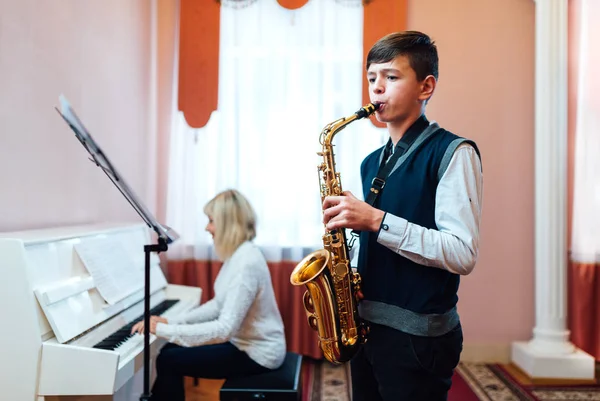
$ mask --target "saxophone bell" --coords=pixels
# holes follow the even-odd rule
[[[326,268],[330,258],[330,254],[324,248],[311,253],[302,260],[298,265],[304,266],[302,269],[294,269],[290,278],[290,282],[295,285],[302,285],[313,280],[316,277]]]
[[[290,277],[291,285],[305,285],[307,289],[303,297],[303,303],[310,327],[318,332],[319,344],[326,359],[335,364],[340,364],[350,360],[366,340],[369,327],[359,318],[357,305],[361,279],[359,274],[352,271],[350,264],[349,250],[344,229],[338,230],[326,230],[322,238],[324,248],[311,253],[302,260],[294,269]],[[351,116],[337,120],[327,125],[320,134],[320,141],[323,151],[316,153],[324,159],[318,167],[322,201],[326,195],[337,195],[342,193],[340,175],[336,172],[332,141],[333,137],[346,126],[356,120],[370,116],[379,108],[379,103],[371,103],[364,106]]]

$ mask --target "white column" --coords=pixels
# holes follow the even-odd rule
[[[528,342],[515,342],[512,347],[512,361],[533,378],[594,379],[594,358],[575,347],[569,340],[569,332],[566,325],[566,274],[567,252],[566,230],[567,160],[567,40],[568,0],[536,0],[535,136],[535,326],[532,339]]]

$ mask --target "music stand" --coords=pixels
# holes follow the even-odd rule
[[[118,172],[91,136],[65,97],[62,94],[59,98],[61,109],[55,108],[71,128],[80,142],[91,156],[90,160],[98,166],[109,178],[147,225],[154,230],[157,235],[158,239],[156,244],[149,244],[144,246],[145,258],[145,267],[144,316],[144,375],[143,392],[140,397],[140,401],[149,401],[151,396],[149,385],[150,377],[150,351],[149,342],[150,334],[149,330],[150,326],[150,256],[152,252],[160,253],[168,250],[168,245],[179,238],[178,234],[170,228],[160,224],[139,199]]]

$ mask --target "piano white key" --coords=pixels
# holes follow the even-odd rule
[[[133,351],[139,351],[138,348],[144,346],[143,342],[144,340],[144,336],[140,334],[136,333],[130,337],[123,343],[113,350],[118,353],[122,359],[127,356]]]

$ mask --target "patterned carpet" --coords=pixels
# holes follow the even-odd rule
[[[465,381],[480,400],[493,401],[600,401],[600,385],[573,385],[569,386],[522,384],[516,377],[515,373],[511,373],[511,367],[497,364],[461,363],[456,370],[460,377]]]
[[[447,401],[600,401],[600,385],[579,385],[567,386],[545,385],[521,384],[502,364],[460,363],[456,370],[452,388]],[[334,366],[326,362],[321,363],[312,361],[305,366],[304,389],[303,401],[350,401],[350,374],[347,366]]]
[[[304,377],[304,382],[303,401],[351,401],[350,388],[350,378],[349,365],[336,366],[326,361],[320,361],[306,360],[303,367]]]

